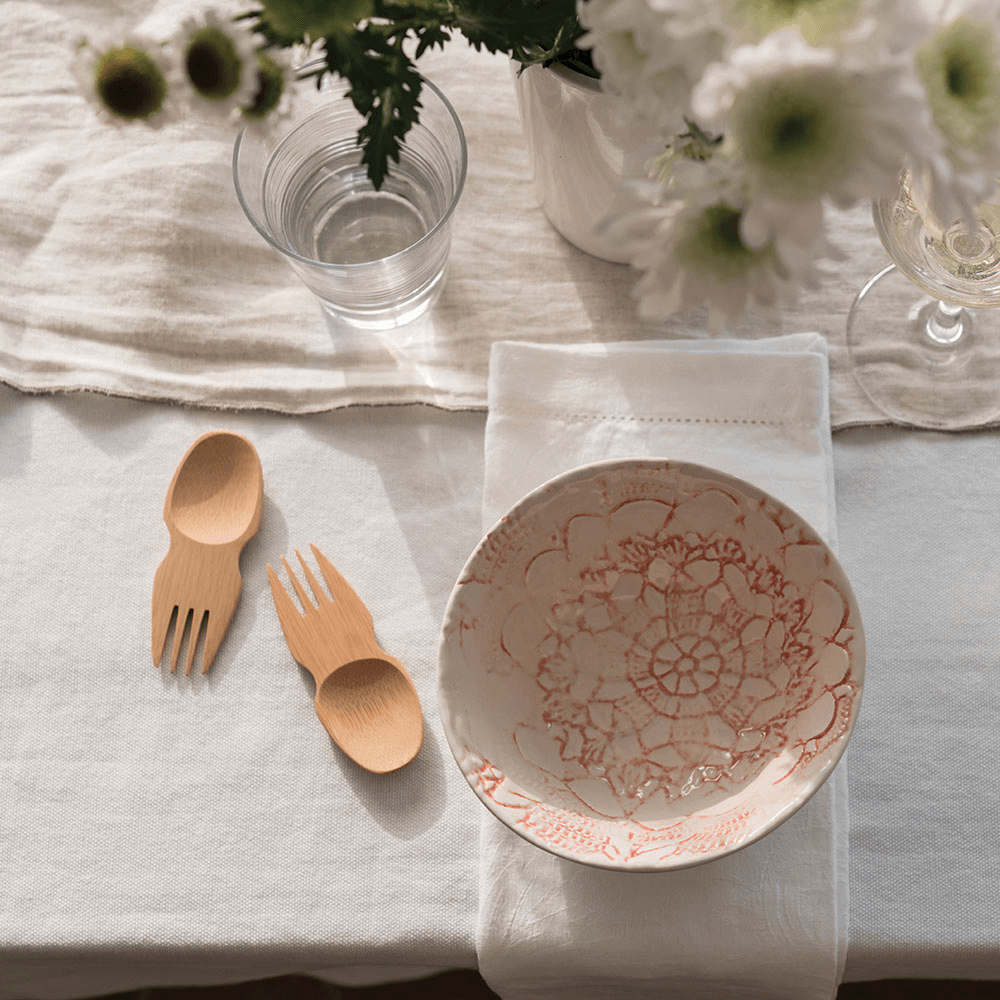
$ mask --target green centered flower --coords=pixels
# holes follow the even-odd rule
[[[744,243],[740,234],[742,212],[723,201],[706,207],[686,220],[677,237],[674,253],[677,262],[686,269],[711,272],[722,281],[730,280],[765,262],[772,252],[769,246],[755,251]]]
[[[225,119],[252,101],[257,86],[257,50],[263,40],[257,37],[244,21],[230,19],[209,8],[183,22],[174,39],[175,59],[184,82],[187,96],[193,108],[208,118]]]
[[[231,96],[240,85],[244,70],[243,62],[231,37],[221,28],[209,25],[196,30],[188,41],[184,53],[184,67],[188,78],[195,91],[204,98],[212,100],[223,100]]]
[[[258,120],[263,119],[277,110],[286,91],[286,71],[274,58],[265,53],[258,53],[256,70],[257,78],[256,90],[252,101],[241,110],[245,118]]]
[[[103,108],[113,117],[127,121],[147,121],[163,109],[168,87],[166,76],[157,61],[144,49],[130,44],[126,44],[106,49],[96,60],[93,79],[96,96]]]
[[[837,85],[838,81],[834,73],[808,72],[790,73],[758,81],[739,96],[733,110],[733,133],[747,161],[768,189],[794,191],[801,196],[828,189],[836,179],[849,171],[859,140],[859,130],[855,128],[850,103]]]
[[[802,288],[817,284],[816,260],[830,249],[823,236],[822,207],[798,204],[776,205],[754,201],[741,165],[722,150],[707,160],[682,160],[673,193],[660,197],[648,191],[648,203],[605,223],[603,234],[641,274],[634,290],[642,318],[655,321],[707,304],[709,329],[720,332],[727,323],[736,322],[751,304],[769,313],[778,305],[794,303]]]
[[[831,37],[838,36],[857,22],[862,14],[862,0],[725,0],[728,20],[737,27],[748,41],[758,41],[774,31],[790,26],[797,27],[805,39],[813,44],[822,44]]]
[[[705,127],[723,133],[748,178],[752,198],[804,203],[829,197],[839,207],[847,207],[861,199],[869,199],[896,190],[901,164],[933,143],[934,137],[923,93],[913,77],[912,69],[896,58],[869,59],[866,54],[849,55],[834,48],[809,46],[796,28],[784,28],[757,44],[737,47],[726,62],[710,67],[692,93],[693,116]]]
[[[997,65],[997,40],[989,29],[967,18],[959,18],[937,31],[918,51],[916,59],[917,71],[925,87],[935,123],[950,142],[959,147],[977,152],[982,150],[987,139],[1000,125],[1000,69]]]

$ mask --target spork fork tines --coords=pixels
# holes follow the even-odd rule
[[[315,712],[332,738],[354,761],[377,774],[395,770],[411,761],[422,745],[423,723],[419,700],[411,677],[399,660],[386,654],[377,644],[370,612],[347,581],[313,544],[310,548],[330,593],[325,592],[301,553],[296,552],[311,595],[283,556],[282,563],[301,604],[301,609],[281,583],[275,570],[268,564],[267,570],[278,618],[293,658],[312,673],[316,683]]]
[[[157,570],[153,586],[152,615],[152,648],[154,665],[159,666],[171,625],[174,621],[170,671],[175,671],[185,634],[187,638],[186,673],[190,673],[196,650],[203,640],[202,673],[208,672],[230,623],[243,586],[238,561],[244,545],[259,529],[263,497],[263,481],[259,456],[248,438],[221,430],[202,435],[191,445],[175,472],[167,493],[163,516],[170,533],[170,549]]]
[[[152,626],[153,660],[156,667],[160,665],[168,637],[173,634],[170,658],[170,672],[174,672],[186,637],[185,673],[190,675],[197,648],[202,647],[202,674],[209,670],[227,630],[240,597],[242,580],[237,560],[223,550],[187,545],[184,540],[175,539],[155,575]]]

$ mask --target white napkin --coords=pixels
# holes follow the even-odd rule
[[[523,841],[486,812],[481,819],[480,913],[477,946],[482,975],[503,1000],[655,1000],[734,998],[831,1000],[843,973],[847,936],[847,819],[846,780],[843,762],[820,792],[797,814],[765,839],[727,858],[674,873],[634,874],[591,869],[553,856]],[[649,455],[699,462],[749,480],[792,506],[832,543],[835,520],[827,354],[824,339],[815,333],[752,341],[654,342],[567,347],[504,342],[494,345],[490,369],[483,522],[488,528],[523,494],[561,471],[604,458]]]

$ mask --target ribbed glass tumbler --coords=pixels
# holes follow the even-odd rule
[[[444,94],[425,78],[420,95],[420,120],[406,135],[399,161],[390,163],[389,175],[377,192],[368,178],[356,137],[363,120],[345,96],[349,84],[339,77],[325,75],[321,87],[304,86],[295,118],[271,134],[245,129],[236,140],[233,159],[234,182],[240,203],[253,226],[290,264],[328,313],[351,326],[378,330],[404,325],[427,311],[441,289],[451,244],[451,220],[462,193],[467,169],[467,147],[460,120]],[[318,67],[309,63],[301,69],[303,77]]]

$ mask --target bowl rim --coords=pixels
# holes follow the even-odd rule
[[[860,609],[851,581],[830,544],[795,508],[752,482],[705,464],[656,456],[637,456],[605,459],[579,465],[551,477],[522,496],[489,527],[466,560],[449,595],[439,635],[437,693],[439,715],[449,748],[468,785],[488,811],[509,830],[549,854],[587,867],[624,872],[645,873],[674,871],[694,867],[734,854],[763,839],[797,813],[824,786],[842,758],[855,729],[863,698],[866,669],[866,638]],[[692,475],[725,485],[752,499],[772,503],[824,549],[856,630],[851,662],[852,677],[857,689],[844,733],[825,753],[823,763],[807,782],[803,782],[796,795],[737,843],[695,856],[624,863],[603,856],[581,855],[547,842],[522,825],[511,821],[510,812],[484,793],[472,770],[461,763],[465,752],[452,725],[446,676],[453,621],[465,583],[507,520],[530,509],[555,490],[611,472],[642,467],[659,468],[666,476]]]

